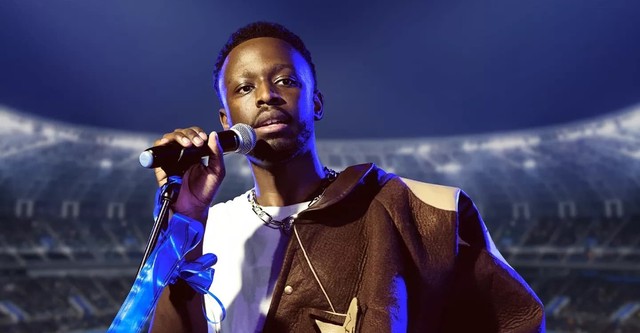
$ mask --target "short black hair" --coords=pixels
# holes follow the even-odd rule
[[[254,22],[242,27],[232,34],[219,53],[218,57],[215,64],[213,73],[214,85],[217,94],[222,102],[222,97],[219,90],[218,81],[220,77],[220,73],[225,60],[229,54],[234,48],[242,43],[251,39],[263,37],[270,37],[279,39],[285,41],[301,54],[310,66],[312,74],[314,87],[314,92],[317,88],[317,84],[315,66],[312,60],[310,53],[299,36],[295,34],[282,25],[275,23],[262,21]]]

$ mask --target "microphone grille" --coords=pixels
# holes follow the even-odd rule
[[[246,154],[251,151],[254,147],[256,143],[256,134],[254,130],[251,126],[242,123],[238,123],[229,129],[233,131],[238,135],[238,148],[235,152],[242,154]]]

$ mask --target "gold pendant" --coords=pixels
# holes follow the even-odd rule
[[[354,297],[351,302],[346,316],[344,324],[342,326],[329,323],[322,322],[316,319],[315,321],[321,333],[355,333],[357,319],[358,309],[357,298]]]

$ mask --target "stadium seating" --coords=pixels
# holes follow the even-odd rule
[[[545,303],[550,331],[637,332],[640,328],[640,170],[640,106],[596,119],[559,126],[515,132],[455,137],[382,140],[320,140],[318,147],[322,159],[329,167],[340,170],[352,164],[372,161],[389,171],[408,178],[460,187],[474,199],[498,247],[508,261],[520,271]],[[156,136],[82,127],[41,119],[0,107],[0,216],[0,277],[0,332],[61,332],[103,329],[110,323],[130,287],[152,224],[153,198],[156,186],[152,172],[139,166],[137,159],[140,152],[150,146]],[[252,187],[249,166],[242,156],[226,155],[227,175],[216,201],[228,200]]]

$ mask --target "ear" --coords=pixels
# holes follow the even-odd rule
[[[224,130],[228,130],[230,128],[226,112],[224,108],[220,108],[219,111],[219,120]]]
[[[313,97],[314,107],[314,121],[318,121],[322,119],[324,114],[324,105],[323,94],[318,90],[317,89],[314,93],[314,99]]]

